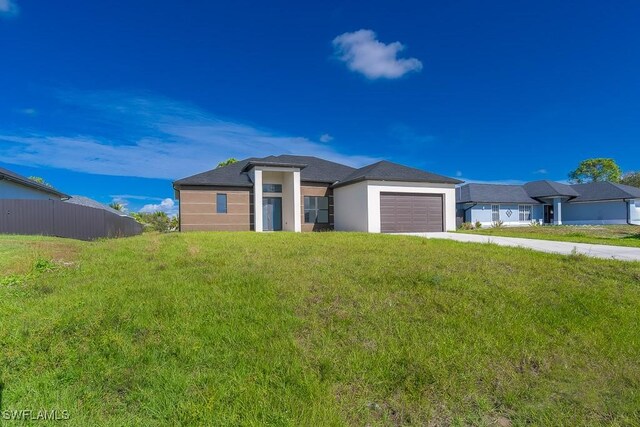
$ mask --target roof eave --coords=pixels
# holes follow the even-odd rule
[[[181,182],[177,181],[173,183],[173,187],[176,191],[182,187],[190,186],[197,187],[227,187],[248,188],[252,188],[254,187],[253,183],[242,184],[232,183],[215,182],[209,183],[197,183]]]
[[[15,182],[34,189],[50,194],[54,195],[62,199],[68,199],[72,197],[64,193],[58,191],[52,188],[37,183],[27,179],[28,180],[21,179],[7,175],[1,175],[0,180],[5,180]]]
[[[454,179],[446,180],[426,180],[428,179],[421,180],[411,179],[411,180],[399,178],[395,179],[391,178],[383,178],[369,177],[365,176],[363,177],[359,177],[351,180],[334,183],[331,187],[336,188],[353,184],[364,181],[400,182],[419,183],[446,184],[455,185],[460,184],[465,182]]]
[[[303,169],[308,166],[307,164],[297,163],[275,162],[250,161],[242,168],[241,172],[246,172],[251,169],[257,166],[274,167],[279,167],[294,168]]]

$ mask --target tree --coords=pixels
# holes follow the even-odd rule
[[[234,158],[228,158],[228,159],[219,163],[218,162],[217,168],[222,167],[233,164],[238,162],[238,160]]]
[[[145,229],[161,232],[168,232],[173,230],[172,219],[165,212],[161,211],[157,211],[152,213],[133,213],[132,215],[134,219],[145,226]]]
[[[178,215],[171,217],[169,223],[169,227],[170,231],[177,231],[179,227],[179,219]]]
[[[28,179],[35,182],[43,185],[49,187],[53,188],[53,186],[47,182],[41,177],[35,176],[29,176]]]
[[[640,188],[640,172],[629,172],[625,173],[620,182],[620,183]]]
[[[612,182],[620,182],[622,173],[619,167],[613,159],[609,158],[595,158],[582,161],[576,169],[569,173],[569,180],[574,183],[597,182],[601,182],[605,181]]]
[[[124,205],[120,203],[116,202],[113,202],[109,204],[109,208],[110,207],[115,210],[120,211],[124,211]]]

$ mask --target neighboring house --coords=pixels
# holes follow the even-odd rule
[[[314,157],[286,155],[251,158],[173,182],[176,196],[180,203],[180,231],[206,230],[303,231],[337,230],[375,232],[415,232],[455,230],[455,185],[462,181],[385,161],[381,161],[359,169]]]
[[[140,234],[144,228],[134,218],[91,199],[81,196],[69,196],[51,187],[41,184],[8,170],[0,168],[0,233],[32,235],[45,235],[89,240],[107,237],[122,237]]]
[[[6,169],[0,167],[0,199],[22,199],[45,200],[60,200],[67,199],[71,197],[49,186],[41,184]]]
[[[598,182],[569,185],[551,181],[536,181],[522,185],[466,184],[458,188],[456,193],[458,210],[458,215],[466,222],[480,222],[485,227],[501,220],[506,225],[528,225],[534,222],[545,224],[558,224],[578,225],[629,224],[640,225],[640,188],[607,182]]]

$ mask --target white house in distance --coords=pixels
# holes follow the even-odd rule
[[[640,225],[640,188],[608,182],[597,182],[568,185],[552,181],[541,180],[520,185],[477,184],[471,183],[460,186],[456,191],[458,214],[465,222],[480,223],[485,227],[501,220],[506,226],[516,226],[529,225],[533,222],[544,224],[589,225],[602,225],[623,224]]]

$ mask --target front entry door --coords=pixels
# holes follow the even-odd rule
[[[278,197],[263,197],[263,231],[278,231],[282,230],[282,198]]]
[[[545,205],[544,208],[544,223],[549,224],[553,223],[554,219],[553,205]]]

